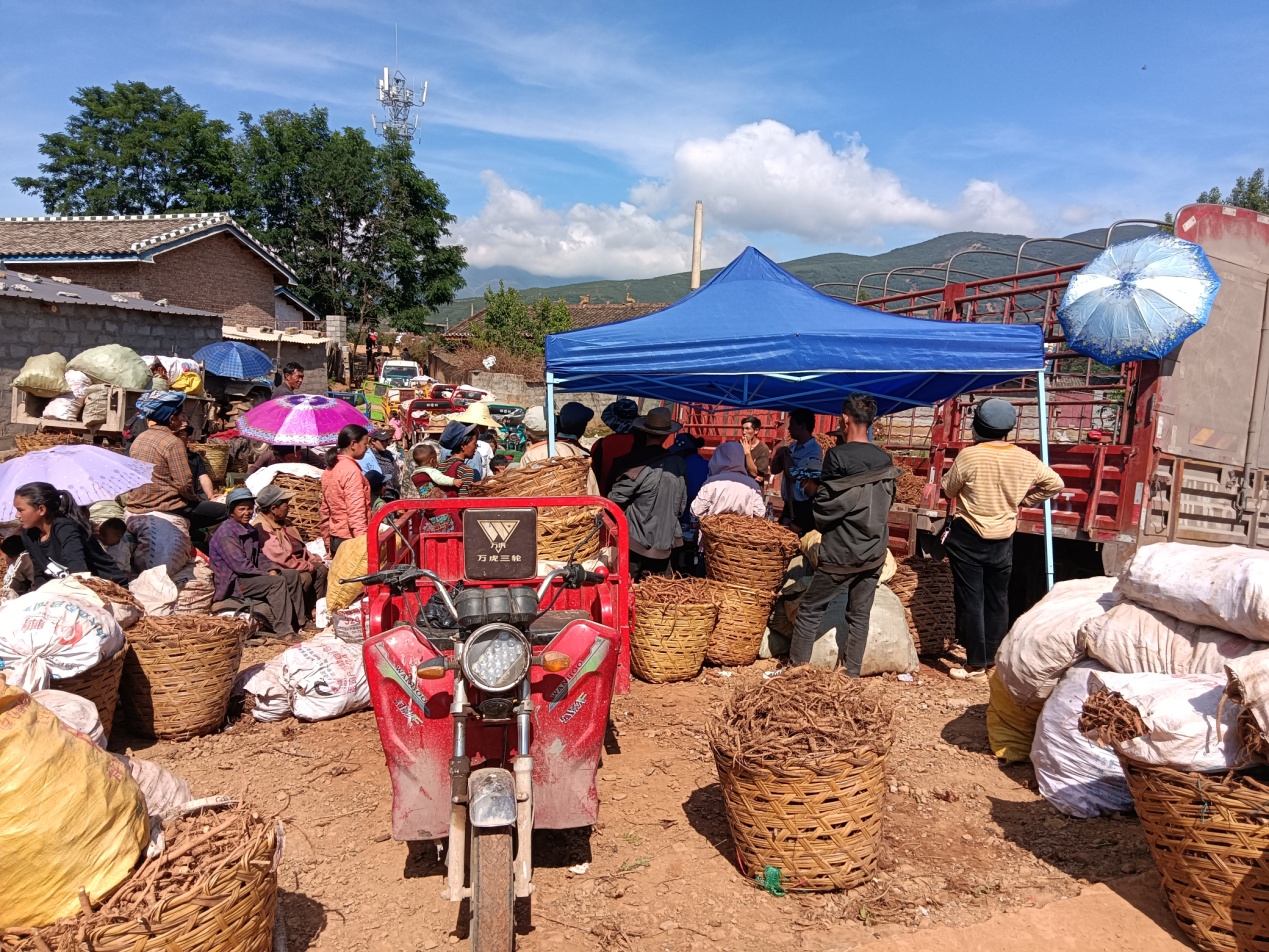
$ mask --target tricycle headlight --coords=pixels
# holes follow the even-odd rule
[[[496,693],[510,690],[528,673],[531,657],[531,649],[525,637],[515,628],[502,624],[490,624],[476,630],[463,642],[462,669],[468,681],[483,690]]]

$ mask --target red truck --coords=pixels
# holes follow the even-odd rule
[[[1269,545],[1269,440],[1262,439],[1269,371],[1269,216],[1228,206],[1197,204],[1183,207],[1176,215],[1176,235],[1201,245],[1223,282],[1206,326],[1163,360],[1136,361],[1111,369],[1067,349],[1056,314],[1068,281],[1084,264],[1064,265],[883,296],[863,303],[878,310],[926,319],[1041,324],[1051,362],[1048,382],[1050,461],[1067,486],[1052,504],[1058,579],[1115,571],[1138,545],[1170,540],[1207,544]],[[947,503],[937,485],[959,451],[971,443],[969,408],[981,393],[878,420],[874,438],[927,483],[920,506],[896,505],[891,515],[891,544],[897,555],[927,551],[946,517]],[[992,390],[1019,408],[1018,442],[1039,453],[1036,380],[1021,379]],[[743,409],[717,412],[679,406],[676,418],[712,444],[738,436]],[[1044,532],[1041,509],[1022,510],[1015,556],[1018,569],[1041,557],[1038,536]],[[769,443],[783,437],[783,414],[759,413]],[[1043,571],[1014,572],[1030,589],[1028,602],[1039,594]],[[837,421],[822,417],[818,429],[833,433]]]

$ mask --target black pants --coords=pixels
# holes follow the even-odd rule
[[[985,667],[994,664],[996,652],[1009,627],[1008,591],[1012,564],[1012,537],[995,540],[982,539],[964,519],[956,518],[944,542],[953,574],[957,640],[966,648],[968,666]]]
[[[790,662],[795,665],[809,663],[823,617],[830,603],[844,592],[849,592],[845,630],[837,630],[838,663],[850,677],[859,677],[867,642],[870,619],[881,567],[849,575],[831,574],[822,567],[814,573],[809,586],[799,601],[797,618],[790,648]]]
[[[802,536],[816,528],[813,510],[813,501],[809,499],[801,501],[789,499],[791,526]]]
[[[333,535],[330,538],[330,556],[333,558],[341,545],[349,540]]]
[[[278,576],[268,575],[236,578],[231,594],[239,599],[256,602],[253,613],[261,615],[270,623],[270,629],[275,635],[286,636],[295,633],[297,621],[301,626],[305,618],[304,596],[300,573],[290,569],[281,569]]]
[[[669,567],[670,561],[669,557],[661,558],[655,558],[637,553],[630,549],[628,553],[631,581],[637,581],[647,574],[669,576]]]

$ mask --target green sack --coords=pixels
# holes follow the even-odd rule
[[[152,377],[151,372],[144,360],[132,349],[116,344],[109,344],[85,350],[68,362],[66,369],[82,371],[96,383],[103,383],[131,390],[150,390]]]
[[[38,397],[51,398],[66,392],[70,389],[65,381],[66,359],[57,352],[33,356],[27,359],[13,384],[17,388]]]

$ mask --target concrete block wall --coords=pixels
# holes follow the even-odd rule
[[[520,375],[492,372],[474,372],[466,375],[471,385],[491,391],[496,398],[495,402],[528,407],[536,405],[545,405],[546,390],[544,381],[528,381]],[[567,402],[582,403],[595,411],[596,421],[604,408],[617,398],[613,395],[594,393],[556,393],[555,398],[556,411]]]
[[[10,416],[11,383],[30,356],[57,351],[68,359],[88,348],[117,342],[140,353],[189,356],[206,344],[221,339],[221,318],[158,314],[126,308],[84,304],[58,304],[55,311],[45,310],[42,302],[0,297],[0,450],[13,446],[13,434],[29,430],[11,423]]]

